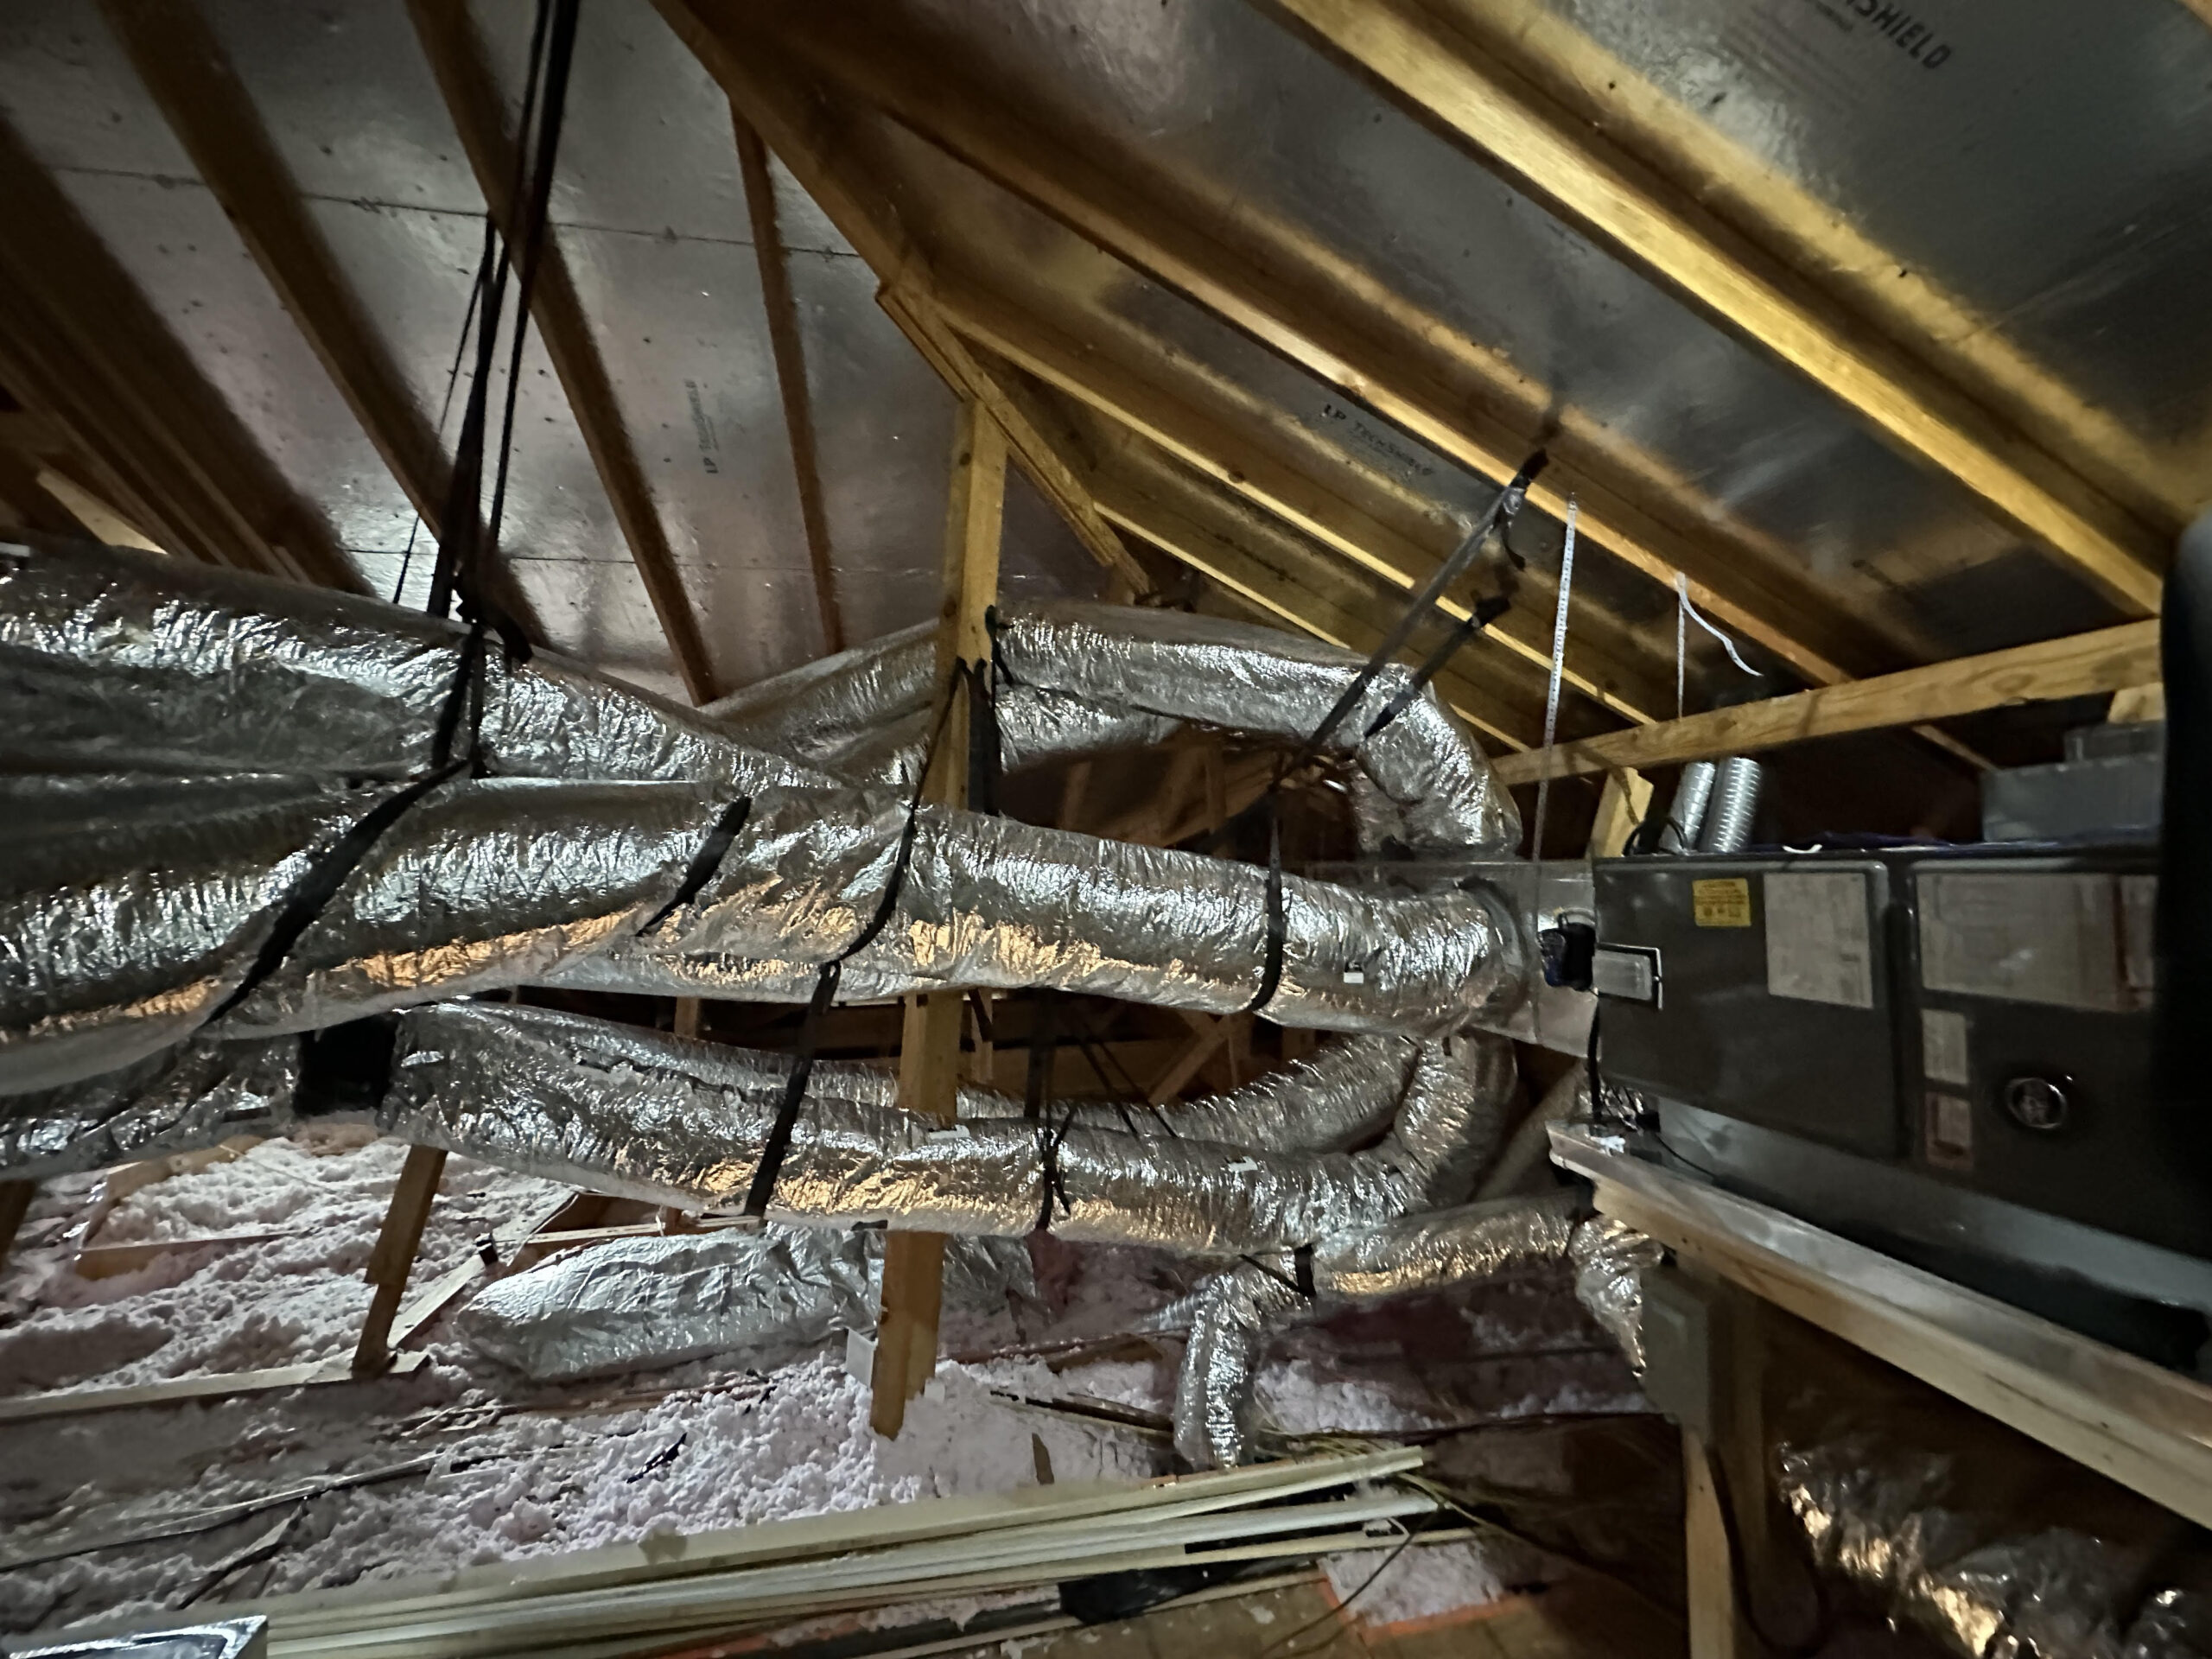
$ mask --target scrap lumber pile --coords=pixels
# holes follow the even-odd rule
[[[1440,1506],[1405,1479],[1425,1454],[1401,1448],[1289,1460],[1135,1484],[1044,1485],[989,1497],[928,1500],[687,1536],[652,1535],[638,1543],[468,1568],[442,1580],[378,1583],[269,1600],[250,1609],[270,1618],[270,1659],[479,1659],[524,1653],[571,1659],[620,1659],[829,1614],[1138,1573],[1307,1560],[1343,1551],[1399,1547]]]

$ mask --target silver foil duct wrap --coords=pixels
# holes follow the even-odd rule
[[[664,1368],[715,1354],[738,1363],[765,1363],[846,1332],[872,1332],[880,1297],[883,1236],[880,1230],[810,1230],[772,1224],[757,1232],[732,1230],[610,1241],[587,1250],[563,1252],[487,1285],[454,1314],[454,1329],[478,1351],[537,1381],[555,1382],[614,1372]],[[987,1313],[1004,1312],[1008,1295],[1034,1299],[1034,1276],[1026,1249],[1017,1241],[966,1237],[950,1242],[943,1268],[945,1304]]]
[[[810,1096],[794,1132],[771,1210],[772,1218],[815,1225],[874,1222],[957,1235],[1024,1235],[1050,1210],[1052,1230],[1071,1241],[1147,1244],[1208,1256],[1293,1248],[1351,1227],[1452,1201],[1471,1176],[1458,1146],[1491,1113],[1511,1071],[1509,1046],[1484,1038],[1425,1046],[1389,1136],[1366,1153],[1287,1156],[1195,1141],[1145,1141],[1122,1133],[985,1120],[944,1128],[888,1104]],[[699,1206],[741,1202],[759,1160],[781,1090],[780,1077],[702,1064],[696,1046],[553,1012],[480,1003],[416,1008],[403,1017],[381,1123],[391,1134],[495,1163],[649,1201]]]
[[[890,791],[767,791],[695,900],[665,917],[731,799],[699,785],[499,779],[446,784],[415,803],[315,908],[312,923],[222,1023],[226,1034],[305,1030],[442,996],[537,982],[632,992],[803,1000],[822,963],[850,944],[876,911],[896,860],[906,804]],[[0,881],[0,1093],[52,1086],[138,1058],[193,1033],[240,986],[287,899],[331,849],[396,786],[383,791],[283,797],[249,809],[222,801],[197,818],[171,813],[28,837]],[[1224,1014],[1248,1007],[1263,976],[1268,929],[1267,875],[1255,867],[1041,830],[982,815],[931,808],[921,814],[910,870],[888,928],[846,970],[845,994],[859,999],[942,987],[1052,987]],[[1370,893],[1286,876],[1282,969],[1268,1014],[1278,1023],[1347,1030],[1424,1031],[1501,1020],[1522,994],[1519,934],[1499,899],[1475,892]]]
[[[264,1041],[221,1044],[201,1040],[188,1043],[89,1080],[0,1099],[0,1179],[38,1179],[212,1146],[235,1135],[279,1135],[293,1125],[301,1039],[284,1038]]]
[[[605,1373],[670,1366],[715,1353],[766,1357],[824,1341],[837,1331],[869,1329],[873,1319],[868,1251],[857,1233],[775,1227],[755,1233],[731,1231],[607,1241],[589,1249],[564,1253],[486,1285],[453,1316],[457,1332],[477,1351],[538,1381],[564,1381]]]
[[[459,664],[463,627],[378,601],[129,550],[74,543],[48,549],[0,545],[0,760],[9,769],[284,772],[327,779],[403,779],[429,766],[436,726]],[[829,776],[735,740],[704,716],[543,652],[522,666],[506,664],[494,641],[489,653],[480,734],[482,757],[501,775],[575,779],[683,781],[750,790],[777,784],[828,783]]]
[[[1780,1496],[1803,1530],[1816,1568],[1847,1580],[1891,1620],[1914,1628],[1961,1659],[2015,1655],[2044,1659],[2133,1659],[2133,1656],[2203,1656],[2212,1630],[2212,1605],[2202,1589],[2162,1586],[2155,1576],[2173,1539],[2166,1523],[2129,1535],[2115,1529],[2024,1522],[2018,1495],[1999,1505],[1973,1493],[1954,1454],[1904,1446],[1877,1430],[1851,1430],[1813,1444],[1784,1444],[1777,1453]]]
[[[1132,846],[949,808],[922,810],[908,875],[890,927],[845,969],[846,995],[861,1000],[941,987],[1048,987],[1220,1014],[1248,1007],[1263,977],[1267,931],[1267,872],[1255,867],[1176,851]],[[906,819],[906,802],[890,791],[773,791],[757,798],[746,831],[706,887],[645,944],[626,944],[560,980],[584,986],[772,1000],[804,998],[818,963],[840,951],[868,925],[890,874]],[[1500,899],[1484,892],[1372,893],[1286,875],[1282,972],[1266,1013],[1276,1023],[1340,1030],[1430,1031],[1503,1019],[1523,993],[1519,931]]]
[[[1663,1248],[1657,1242],[1617,1220],[1601,1216],[1589,1218],[1577,1229],[1569,1251],[1575,1268],[1575,1290],[1579,1302],[1619,1344],[1635,1374],[1642,1376],[1645,1357],[1641,1332],[1643,1276],[1663,1264]]]
[[[1190,1324],[1179,1370],[1173,1412],[1174,1442],[1179,1455],[1193,1468],[1230,1467],[1244,1462],[1252,1446],[1253,1385],[1261,1359],[1272,1336],[1307,1305],[1294,1282],[1246,1262],[1215,1275],[1194,1294],[1188,1304]]]
[[[1262,1264],[1247,1262],[1217,1274],[1162,1319],[1189,1324],[1177,1382],[1174,1417],[1177,1451],[1192,1466],[1234,1466],[1251,1452],[1253,1394],[1258,1367],[1274,1333],[1299,1319],[1325,1315],[1334,1307],[1478,1282],[1565,1259],[1575,1229],[1576,1196],[1566,1194],[1538,1199],[1509,1199],[1400,1217],[1333,1234],[1315,1244],[1309,1264],[1313,1297],[1300,1291],[1293,1257]]]
[[[1191,1140],[1280,1153],[1344,1151],[1382,1132],[1390,1123],[1421,1049],[1416,1041],[1399,1036],[1371,1035],[1330,1039],[1310,1058],[1299,1060],[1226,1093],[1156,1107],[1087,1101],[1058,1103],[1050,1107],[1050,1122],[1084,1128],[1122,1129],[1141,1140]],[[963,1096],[962,1119],[1021,1117],[1025,1103],[1009,1096],[977,1091],[972,1104]]]
[[[238,988],[283,899],[378,796],[291,792],[259,803],[216,799],[204,814],[150,813],[120,824],[93,820],[11,830],[8,857],[0,862],[0,1096],[51,1088],[134,1063],[189,1036]]]
[[[1254,625],[1170,611],[1076,601],[1004,607],[995,640],[1006,676],[997,707],[1007,767],[1161,741],[1189,724],[1297,743],[1316,729],[1365,664],[1357,653]],[[933,697],[933,645],[928,629],[916,629],[802,668],[713,705],[706,711],[743,741],[868,783],[910,779],[918,762]],[[1370,845],[1388,838],[1423,851],[1510,851],[1519,842],[1518,814],[1471,735],[1426,689],[1376,734],[1366,729],[1408,682],[1409,670],[1390,664],[1339,725],[1327,752],[1353,763],[1373,790],[1357,790]]]

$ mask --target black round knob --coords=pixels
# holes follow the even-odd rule
[[[2050,1133],[2062,1128],[2069,1117],[2071,1103],[2068,1080],[2031,1076],[2013,1078],[2005,1085],[2002,1098],[2003,1109],[2014,1122],[2031,1131]]]

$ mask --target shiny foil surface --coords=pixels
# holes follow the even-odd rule
[[[0,1099],[0,1179],[35,1181],[214,1145],[235,1135],[274,1135],[293,1125],[301,1044],[296,1037],[254,1042],[218,1043],[199,1039],[86,1080]]]
[[[1641,1376],[1645,1364],[1641,1322],[1643,1274],[1663,1265],[1664,1249],[1656,1241],[1613,1218],[1601,1216],[1590,1218],[1576,1229],[1570,1252],[1574,1265],[1576,1295],[1585,1308],[1619,1344],[1632,1369]]]

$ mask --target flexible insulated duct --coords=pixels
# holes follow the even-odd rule
[[[899,867],[909,801],[897,790],[777,784],[825,775],[737,741],[695,716],[547,660],[487,669],[481,760],[499,776],[437,784],[387,782],[425,762],[461,658],[458,632],[391,607],[103,549],[70,549],[67,556],[11,549],[0,562],[0,751],[14,762],[200,769],[194,785],[164,803],[129,772],[39,780],[26,832],[0,881],[0,1094],[48,1088],[138,1060],[207,1025],[226,1035],[308,1029],[440,997],[535,982],[629,992],[796,1000],[868,929]],[[951,986],[1055,987],[1221,1014],[1256,1006],[1281,1024],[1416,1033],[1503,1019],[1522,992],[1518,932],[1497,895],[1453,891],[1380,897],[1285,877],[1276,915],[1262,870],[931,807],[919,814],[896,910],[843,976],[849,999]],[[1241,721],[1275,736],[1297,732],[1352,678],[1357,659],[1257,629],[1126,607],[1082,607],[1000,630],[1017,685],[1119,718]],[[1418,839],[1510,837],[1510,802],[1432,696],[1352,747],[1399,830]],[[845,696],[865,673],[807,671],[806,696]],[[909,696],[902,670],[869,696]]]
[[[1075,601],[1004,607],[993,637],[1004,680],[998,695],[998,721],[1007,766],[1162,741],[1187,724],[1297,743],[1318,728],[1365,664],[1356,653],[1248,624],[1174,612]],[[934,686],[932,630],[920,628],[801,668],[709,707],[708,712],[747,741],[865,782],[910,779],[918,764]],[[1507,851],[1519,841],[1518,815],[1510,795],[1496,785],[1478,744],[1427,690],[1377,732],[1367,729],[1410,682],[1410,670],[1386,665],[1337,728],[1325,752],[1353,764],[1372,789],[1355,791],[1368,844],[1394,842],[1430,854]]]
[[[1302,1264],[1295,1258],[1239,1264],[1216,1275],[1160,1323],[1188,1325],[1173,1412],[1178,1453],[1195,1467],[1234,1466],[1252,1452],[1253,1387],[1260,1363],[1273,1337],[1298,1319],[1323,1317],[1341,1307],[1485,1281],[1567,1259],[1577,1232],[1575,1194],[1476,1204],[1345,1229],[1315,1244]]]
[[[1711,760],[1690,761],[1682,768],[1660,838],[1660,851],[1682,855],[1695,849],[1714,789],[1716,767]]]
[[[2043,1525],[2020,1513],[2031,1502],[2013,1478],[1997,1481],[1993,1493],[1977,1493],[1959,1454],[1909,1445],[1880,1429],[1851,1427],[1816,1440],[1783,1444],[1777,1452],[1780,1497],[1802,1529],[1815,1568],[1852,1585],[1878,1612],[1960,1659],[2034,1655],[2037,1659],[2202,1659],[2212,1653],[2212,1564],[2198,1548],[2192,1570],[2175,1557],[2178,1522],[2111,1525],[2112,1515],[2045,1515]]]
[[[0,544],[0,771],[281,773],[328,781],[405,779],[431,765],[438,725],[460,671],[465,627],[378,601],[131,550],[73,543],[35,548]],[[587,780],[681,781],[751,790],[778,784],[830,783],[830,775],[735,740],[703,716],[542,650],[524,665],[508,664],[493,640],[486,663],[479,753],[488,770],[506,776]]]
[[[1697,841],[1697,850],[1706,853],[1737,853],[1751,845],[1764,776],[1761,763],[1749,757],[1734,755],[1719,763],[1711,802]]]
[[[300,1031],[454,995],[545,982],[633,992],[804,1000],[821,964],[852,946],[876,912],[897,863],[908,804],[883,792],[771,791],[745,804],[686,785],[496,779],[443,785],[402,814],[302,914],[296,903],[394,791],[277,799],[269,805],[52,830],[19,841],[0,887],[0,1093],[45,1088],[136,1060],[186,1036],[220,1012],[226,1035]],[[1264,978],[1270,925],[1267,873],[1253,866],[1112,842],[934,806],[920,812],[907,872],[887,927],[846,969],[847,995],[863,999],[947,986],[1047,986],[1226,1014],[1250,1006]],[[1522,994],[1519,936],[1501,898],[1486,892],[1379,895],[1289,876],[1281,880],[1281,970],[1267,1013],[1278,1024],[1417,1032],[1503,1016]]]
[[[1067,1240],[1150,1245],[1204,1256],[1294,1248],[1351,1227],[1464,1198],[1514,1081],[1510,1043],[1479,1036],[1425,1043],[1385,1139],[1359,1154],[1283,1154],[1194,1141],[1147,1141],[1117,1131],[985,1120],[946,1128],[890,1105],[814,1097],[798,1120],[768,1213],[802,1225],[869,1222],[956,1235],[1023,1236],[1044,1220]],[[764,1087],[758,1057],[725,1063],[722,1051],[544,1010],[485,1004],[452,1004],[413,1010],[400,1018],[379,1124],[400,1138],[619,1195],[696,1208],[741,1203],[766,1140],[781,1084]]]

